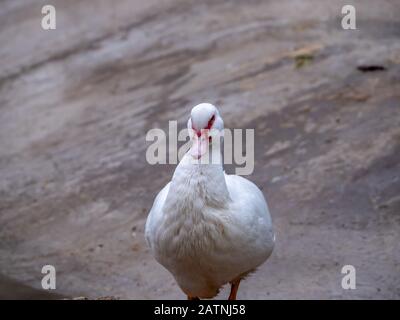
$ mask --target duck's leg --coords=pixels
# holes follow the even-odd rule
[[[188,295],[187,298],[187,300],[201,300],[197,297],[193,297]]]
[[[228,300],[236,300],[236,297],[239,286],[241,280],[240,278],[231,282],[231,289],[230,294]]]

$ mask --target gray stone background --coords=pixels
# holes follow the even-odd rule
[[[146,247],[143,234],[145,220],[156,193],[170,180],[174,165],[149,166],[145,159],[147,130],[154,128],[168,128],[168,120],[178,120],[180,127],[184,127],[191,107],[204,100],[219,106],[227,128],[254,128],[256,133],[255,171],[249,178],[261,188],[267,197],[277,233],[277,245],[269,261],[241,285],[238,299],[318,299],[400,298],[400,81],[400,2],[396,0],[353,0],[357,15],[357,30],[342,30],[341,25],[341,7],[349,1],[289,0],[270,1],[118,0],[51,0],[57,11],[57,30],[45,31],[41,28],[41,8],[48,1],[30,0],[1,0],[0,9],[0,298],[48,298],[40,287],[42,265],[51,264],[57,268],[57,289],[53,295],[98,297],[107,296],[135,299],[184,299],[172,276],[155,261]],[[355,265],[357,272],[357,290],[341,289],[341,267],[347,264]],[[382,71],[362,72],[356,68],[371,64],[385,67]],[[228,297],[225,289],[217,298]]]

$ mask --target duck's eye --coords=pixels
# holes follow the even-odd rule
[[[210,129],[212,126],[215,120],[215,115],[213,115],[208,122],[207,129]]]

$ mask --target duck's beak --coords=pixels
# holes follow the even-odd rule
[[[192,140],[193,142],[192,146],[190,150],[190,153],[193,158],[197,160],[201,158],[207,151],[209,142],[208,138],[208,134],[205,132],[199,135],[195,134]]]

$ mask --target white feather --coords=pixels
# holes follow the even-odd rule
[[[274,234],[267,204],[261,191],[250,181],[239,176],[225,174],[221,163],[201,164],[194,162],[188,152],[177,167],[171,181],[158,194],[147,219],[145,233],[147,241],[156,260],[172,273],[181,289],[189,296],[208,298],[214,297],[222,285],[241,277],[254,270],[271,255],[274,245]],[[206,122],[197,115],[192,112],[191,121]],[[214,111],[207,107],[203,113],[209,115]]]

